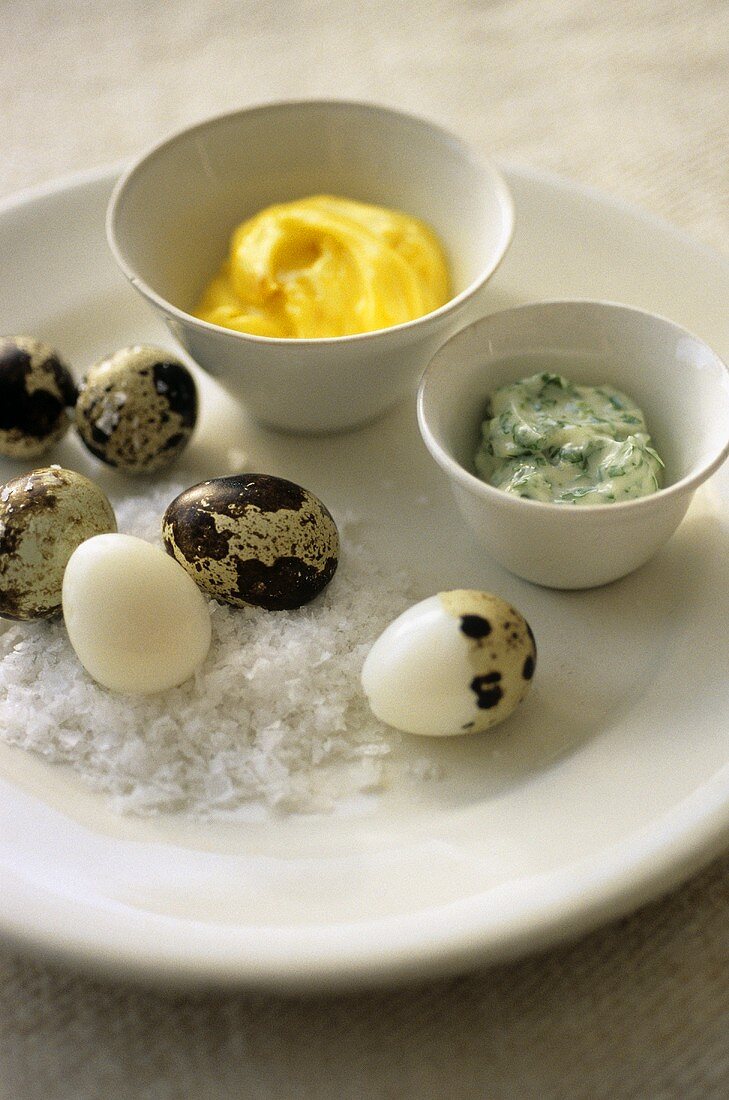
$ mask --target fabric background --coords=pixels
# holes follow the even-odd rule
[[[183,124],[232,107],[274,99],[325,95],[373,100],[427,115],[503,161],[554,171],[652,211],[722,251],[729,252],[729,4],[724,0],[563,0],[247,0],[0,0],[3,51],[0,71],[0,196],[81,169],[120,160]],[[669,897],[580,941],[509,966],[406,989],[316,999],[237,995],[190,997],[130,989],[58,970],[0,948],[0,1098],[5,1099],[261,1097],[328,1098],[717,1097],[729,1095],[729,861],[723,858]]]

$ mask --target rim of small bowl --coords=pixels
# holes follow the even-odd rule
[[[445,349],[490,317],[517,314],[529,309],[556,306],[588,306],[628,312],[640,315],[668,326],[705,347],[722,367],[729,383],[729,366],[703,339],[669,318],[646,309],[607,299],[571,298],[558,298],[530,302],[486,315],[455,333],[437,351],[423,373],[417,390],[417,418],[421,436],[432,457],[453,478],[466,488],[497,504],[512,508],[527,508],[552,514],[595,516],[658,506],[660,501],[688,492],[693,492],[717,470],[729,456],[729,421],[727,424],[724,443],[697,466],[693,472],[647,495],[629,500],[583,505],[571,507],[556,502],[535,500],[516,496],[489,484],[461,465],[439,441],[431,429],[425,408],[427,390],[440,369],[437,361]]]
[[[269,346],[279,345],[289,347],[332,344],[382,338],[392,333],[425,326],[453,312],[463,303],[469,300],[491,277],[504,259],[514,235],[515,223],[514,201],[504,176],[494,162],[444,127],[412,113],[365,101],[333,99],[283,99],[220,113],[179,129],[149,147],[126,168],[114,187],[107,206],[106,221],[107,242],[118,265],[130,283],[156,305],[176,318],[198,329]],[[332,337],[303,338],[299,337],[272,337],[242,332],[199,319],[176,306],[157,292],[139,276],[127,259],[117,237],[116,222],[123,195],[132,178],[152,159],[164,154],[169,147],[200,130],[225,123],[237,116],[294,109],[313,110],[322,108],[345,110],[355,109],[375,115],[387,115],[440,136],[446,143],[456,147],[463,156],[489,172],[492,178],[493,187],[501,215],[501,229],[499,244],[489,265],[461,291],[438,308],[411,320],[371,331]]]

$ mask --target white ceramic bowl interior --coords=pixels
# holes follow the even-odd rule
[[[712,474],[729,454],[729,370],[704,342],[668,320],[621,304],[585,301],[532,303],[488,316],[457,333],[436,354],[422,378],[418,398],[419,426],[428,449],[450,478],[455,497],[466,522],[491,555],[512,572],[535,583],[558,588],[585,588],[613,581],[643,564],[665,543],[683,518],[695,489]],[[475,475],[474,460],[488,396],[497,388],[541,370],[551,370],[583,384],[610,383],[634,398],[645,414],[655,446],[665,463],[665,487],[650,496],[621,503],[587,506],[558,505],[518,498],[488,485]]]
[[[410,391],[435,349],[454,331],[479,315],[480,293],[506,251],[513,231],[513,206],[506,184],[494,166],[451,134],[428,122],[378,106],[332,101],[273,104],[240,111],[197,124],[151,149],[124,174],[112,196],[106,224],[113,255],[134,286],[159,310],[172,332],[197,362],[243,398],[257,419],[284,429],[312,431],[337,430],[373,418]],[[240,334],[191,318],[189,311],[226,254],[234,226],[268,205],[324,192],[400,209],[429,222],[444,245],[451,265],[454,295],[448,304],[418,320],[373,333],[323,340],[284,340]]]

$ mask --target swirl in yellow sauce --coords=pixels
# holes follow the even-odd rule
[[[449,274],[444,252],[429,226],[405,213],[338,197],[319,195],[267,208],[235,228],[226,260],[204,292],[193,313],[204,321],[260,336],[310,339],[342,336],[376,330],[412,320],[442,306],[450,297]]]

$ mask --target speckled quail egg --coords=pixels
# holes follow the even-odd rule
[[[63,615],[70,643],[87,672],[100,684],[115,692],[150,694],[179,685],[189,678],[204,661],[211,642],[211,619],[207,600],[185,571],[160,548],[134,536],[123,534],[101,534],[82,543],[70,557],[63,580]]]
[[[133,473],[151,472],[171,464],[185,447],[196,424],[198,403],[196,385],[188,367],[163,349],[146,345],[136,345],[122,349],[92,365],[82,381],[75,412],[76,427],[83,442],[92,453],[108,465]]]
[[[48,450],[50,446],[64,435],[71,423],[69,411],[75,404],[77,394],[75,384],[69,369],[50,345],[28,336],[0,337],[0,455],[16,459],[34,458]]]
[[[98,533],[116,531],[115,515],[107,497],[95,483],[78,473],[52,465],[15,478],[0,487],[0,616],[12,619],[25,620],[52,617],[60,613],[63,574],[69,557],[79,544]]]
[[[536,643],[528,623],[516,609],[498,596],[473,590],[457,590],[436,594],[410,607],[384,630],[367,654],[362,671],[362,684],[373,713],[382,721],[405,732],[433,736],[447,736],[484,731],[507,718],[528,692],[536,664]]]
[[[311,492],[287,480],[264,474],[245,473],[203,482],[184,491],[167,508],[163,522],[163,537],[166,548],[206,592],[220,601],[235,606],[255,605],[272,610],[295,609],[316,597],[330,581],[338,564],[339,540],[336,524],[324,504]]]

